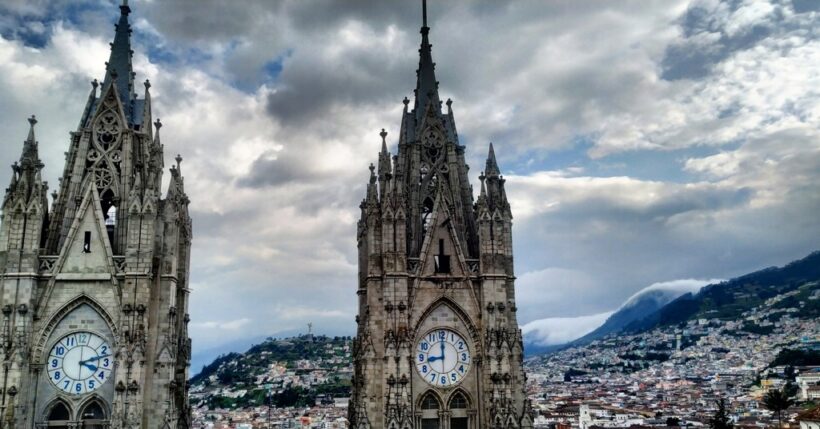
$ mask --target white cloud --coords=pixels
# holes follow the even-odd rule
[[[587,316],[559,318],[549,318],[536,320],[526,324],[521,327],[523,335],[526,337],[528,342],[539,346],[558,345],[567,343],[579,338],[591,332],[603,324],[606,320],[614,312],[606,312]]]
[[[244,318],[226,321],[215,321],[193,322],[190,325],[191,329],[206,330],[237,331],[250,323],[252,319]]]
[[[627,299],[619,309],[634,305],[638,298],[650,292],[662,292],[665,296],[664,301],[669,302],[679,296],[689,293],[696,293],[705,286],[711,284],[717,284],[724,280],[716,279],[703,280],[693,279],[680,279],[678,280],[654,283],[637,292]]]

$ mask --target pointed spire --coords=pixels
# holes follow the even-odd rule
[[[132,68],[132,55],[130,35],[131,33],[131,28],[128,17],[131,11],[127,1],[128,0],[124,0],[120,8],[121,13],[119,21],[115,26],[116,31],[114,40],[111,44],[111,52],[109,60],[107,63],[106,74],[103,86],[105,89],[110,84],[115,83],[127,118],[130,120],[132,116],[132,109],[131,102],[133,95],[133,82],[134,74]]]
[[[488,157],[486,162],[485,173],[488,177],[496,177],[500,175],[500,170],[497,163],[492,141],[489,146],[489,150]]]
[[[24,145],[20,161],[20,163],[23,169],[28,169],[33,167],[37,169],[42,168],[42,164],[40,161],[38,153],[38,142],[36,141],[34,128],[38,121],[33,114],[28,120],[30,126],[27,138]]]
[[[33,115],[28,119],[29,125],[30,123],[30,128],[27,139],[27,143],[35,143],[34,127],[37,123],[36,117],[37,116]]]
[[[92,113],[92,109],[95,107],[97,96],[97,90],[99,83],[95,78],[91,83],[92,89],[88,97],[87,102],[82,114],[79,126],[80,129],[84,128],[90,117]]]
[[[160,119],[159,118],[154,122],[155,130],[154,139],[154,143],[158,145],[161,144],[160,137],[160,130],[163,124],[162,124]]]
[[[143,100],[143,111],[142,116],[143,130],[149,137],[150,140],[153,136],[151,124],[152,119],[151,100],[151,96],[150,92],[151,84],[147,78],[144,83],[144,88],[145,88]]]
[[[378,178],[380,182],[390,178],[392,173],[391,166],[391,156],[387,148],[386,138],[388,134],[385,129],[382,129],[380,133],[382,140],[382,146],[381,151],[379,155],[378,168]]]
[[[438,92],[438,83],[435,76],[435,64],[432,59],[431,46],[428,36],[430,28],[427,25],[427,1],[423,0],[423,25],[421,29],[422,40],[420,50],[419,48],[420,58],[419,67],[417,71],[417,86],[415,92],[416,96],[415,111],[417,120],[420,120],[426,109],[428,104],[432,103],[434,109],[440,110],[440,102]]]
[[[176,154],[178,155],[175,158],[176,163],[176,167],[178,174],[182,175],[181,168],[181,163],[183,160],[182,156],[180,154]]]

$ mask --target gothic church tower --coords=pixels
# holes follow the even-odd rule
[[[482,174],[480,196],[475,201],[465,161],[465,146],[460,146],[450,99],[442,112],[432,58],[425,4],[419,65],[414,105],[405,97],[397,155],[392,157],[387,148],[387,133],[383,131],[378,166],[370,166],[371,174],[358,225],[359,271],[359,299],[358,330],[355,344],[353,393],[349,411],[352,428],[427,429],[532,428],[532,418],[525,392],[522,340],[516,317],[510,207],[492,145]]]
[[[162,199],[163,147],[160,138],[160,120],[152,121],[150,85],[146,80],[143,97],[137,97],[132,62],[128,1],[123,3],[102,86],[94,81],[77,130],[71,134],[64,170],[49,210],[46,184],[42,179],[43,163],[39,160],[34,117],[18,163],[13,166],[11,181],[3,199],[0,237],[0,354],[3,364],[0,385],[0,428],[190,428],[187,388],[190,342],[187,331],[188,283],[191,240],[191,224],[179,157],[170,169],[170,185]]]

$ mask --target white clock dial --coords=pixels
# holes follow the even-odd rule
[[[88,332],[76,332],[65,336],[52,347],[47,362],[47,373],[53,385],[64,392],[76,395],[80,395],[94,391],[107,382],[110,377],[114,362],[110,345],[98,335]]]
[[[468,344],[457,332],[444,328],[431,331],[417,342],[415,362],[417,370],[420,376],[429,384],[440,387],[447,387],[455,385],[462,381],[470,369],[471,363],[471,356]]]

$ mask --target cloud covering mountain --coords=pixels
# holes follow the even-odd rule
[[[521,326],[528,354],[544,350],[548,347],[566,344],[579,339],[584,340],[591,340],[619,330],[631,322],[646,317],[680,296],[687,293],[696,293],[705,285],[718,283],[722,281],[714,279],[708,280],[683,279],[671,281],[655,283],[632,295],[615,311],[585,316],[569,318],[546,318],[533,321]]]

